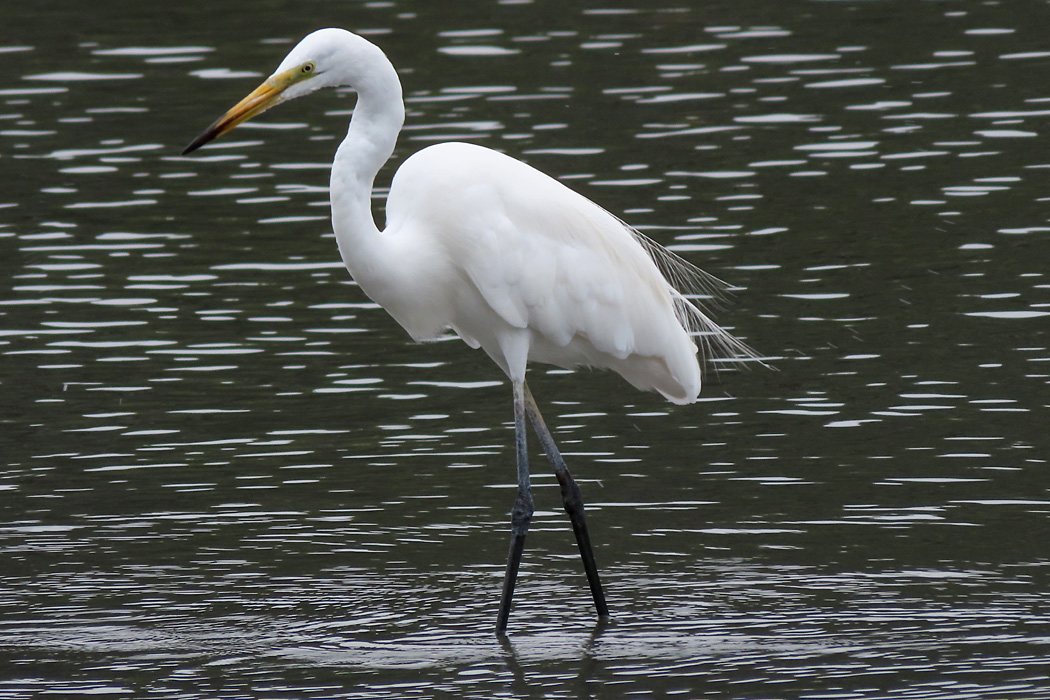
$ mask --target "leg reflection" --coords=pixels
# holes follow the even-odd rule
[[[573,691],[573,697],[588,700],[595,697],[599,694],[600,687],[595,680],[601,668],[602,662],[598,659],[600,637],[610,625],[608,618],[598,620],[587,637],[580,646],[578,658],[579,662],[579,669],[570,685]],[[498,638],[507,667],[513,678],[511,691],[517,696],[532,698],[546,698],[544,687],[537,683],[531,683],[526,673],[530,662],[522,662],[519,648],[524,649],[524,656],[529,657],[528,646],[531,642],[542,646],[543,640],[533,641],[527,638],[514,643],[506,635]],[[543,651],[535,655],[544,662],[542,670],[545,677],[549,677],[551,670],[549,660]],[[569,662],[573,661],[571,657],[563,660]]]

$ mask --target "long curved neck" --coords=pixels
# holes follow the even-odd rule
[[[343,262],[359,285],[368,293],[370,288],[381,284],[387,273],[385,268],[394,262],[384,253],[384,239],[373,219],[371,208],[371,196],[374,180],[379,170],[392,153],[405,116],[400,83],[393,65],[376,49],[380,61],[373,61],[366,75],[354,85],[358,98],[346,137],[337,150],[331,174],[331,199],[333,227]]]

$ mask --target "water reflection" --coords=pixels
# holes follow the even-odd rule
[[[146,6],[63,10],[62,24],[80,28],[74,41],[55,34],[55,14],[11,8],[16,35],[0,48],[10,68],[0,91],[0,236],[5,291],[0,297],[0,544],[6,557],[0,579],[1,696],[144,694],[161,697],[467,696],[621,697],[636,694],[979,698],[1045,695],[1047,490],[1042,432],[1047,375],[1044,174],[1041,10],[1000,5],[806,3],[780,6],[622,7],[550,14],[538,6],[395,2],[333,16],[329,7],[259,7],[249,18],[191,4],[172,8],[174,23]],[[402,70],[410,115],[396,157],[453,137],[501,148],[547,170],[737,287],[720,319],[772,358],[775,372],[712,365],[700,404],[677,410],[601,374],[537,370],[531,382],[583,487],[615,618],[596,629],[552,476],[536,474],[537,511],[509,648],[490,636],[513,482],[505,380],[456,341],[413,347],[383,311],[361,296],[339,265],[327,223],[327,167],[354,103],[347,92],[287,110],[193,162],[175,155],[204,119],[261,76],[297,37],[322,23],[369,28]]]
[[[966,640],[974,628],[982,628],[985,644],[1007,650],[1025,642],[1032,625],[1046,624],[1030,612],[1037,593],[1023,578],[1005,580],[990,570],[906,570],[823,575],[806,566],[764,568],[729,559],[709,561],[701,567],[647,563],[613,570],[613,590],[621,599],[628,591],[649,588],[645,596],[627,601],[629,614],[604,626],[576,617],[558,597],[565,582],[528,577],[530,623],[502,647],[488,632],[463,623],[476,613],[477,574],[441,578],[397,566],[381,578],[366,570],[341,568],[280,577],[270,583],[275,598],[258,598],[252,576],[237,576],[245,561],[205,557],[192,568],[167,567],[159,577],[169,582],[143,595],[139,581],[158,579],[158,571],[131,567],[120,580],[88,574],[65,578],[70,600],[43,634],[28,628],[13,631],[32,635],[34,647],[52,654],[61,649],[97,661],[95,686],[146,682],[164,694],[206,689],[216,680],[210,671],[220,669],[228,678],[253,677],[287,693],[295,689],[300,671],[332,684],[330,690],[349,689],[340,674],[355,670],[377,684],[376,697],[439,687],[494,690],[508,685],[521,693],[550,682],[577,684],[583,697],[603,697],[602,684],[628,685],[657,692],[704,678],[704,688],[728,690],[742,682],[777,684],[786,692],[808,687],[815,666],[832,679],[853,680],[858,691],[846,696],[906,696],[917,687],[940,688],[947,697],[975,698],[992,689],[985,680],[1008,673],[1010,688],[1021,694],[1041,691],[1036,669],[1042,657],[1009,651],[1010,667],[993,661],[979,670],[951,652],[953,640]],[[77,621],[96,590],[125,602],[122,612],[88,622]],[[985,592],[1005,584],[1015,589],[1010,597],[996,590],[993,606],[982,604]],[[65,692],[84,692],[84,681],[68,681],[52,687]],[[7,683],[11,691],[32,690],[32,680]],[[908,688],[898,684],[901,672],[910,676]],[[916,594],[923,590],[939,591],[930,599]],[[200,581],[205,565],[214,581]],[[391,623],[402,628],[391,636]]]

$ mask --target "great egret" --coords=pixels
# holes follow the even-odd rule
[[[451,328],[469,346],[482,349],[512,380],[518,489],[512,512],[512,537],[496,626],[497,635],[505,635],[517,573],[533,509],[526,445],[526,415],[560,483],[564,506],[570,518],[599,617],[609,615],[588,535],[581,496],[526,384],[526,365],[530,360],[565,367],[587,366],[612,369],[640,390],[655,390],[677,405],[695,402],[702,384],[694,336],[735,358],[754,356],[748,348],[714,323],[686,294],[716,280],[652,242],[591,201],[525,163],[488,148],[465,143],[442,143],[425,148],[408,158],[395,173],[386,203],[387,227],[381,232],[373,220],[370,203],[374,177],[393,151],[405,115],[400,81],[392,64],[378,47],[352,32],[328,27],[310,34],[293,48],[271,76],[190,143],[185,155],[275,105],[326,87],[351,86],[359,95],[346,137],[338,148],[331,172],[332,223],[343,262],[364,293],[383,307],[417,341],[434,340]]]

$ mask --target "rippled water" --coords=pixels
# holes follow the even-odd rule
[[[1050,306],[1048,194],[1050,79],[1046,5],[886,2],[606,4],[578,10],[547,3],[256,3],[249,14],[203,3],[11,6],[0,46],[7,70],[0,89],[0,550],[0,698],[94,695],[133,697],[739,697],[1050,698],[1044,663],[1050,643],[1047,444]],[[597,628],[554,480],[536,458],[536,513],[507,644],[492,637],[514,482],[509,386],[485,358],[454,341],[419,347],[362,295],[339,264],[327,217],[327,169],[354,103],[349,91],[289,104],[190,159],[176,155],[199,130],[258,83],[302,34],[329,23],[359,30],[383,46],[401,71],[410,115],[394,160],[437,140],[468,139],[531,161],[738,288],[717,318],[771,359],[773,370],[712,367],[701,403],[678,409],[604,374],[533,369],[532,386],[582,486],[613,617]]]

